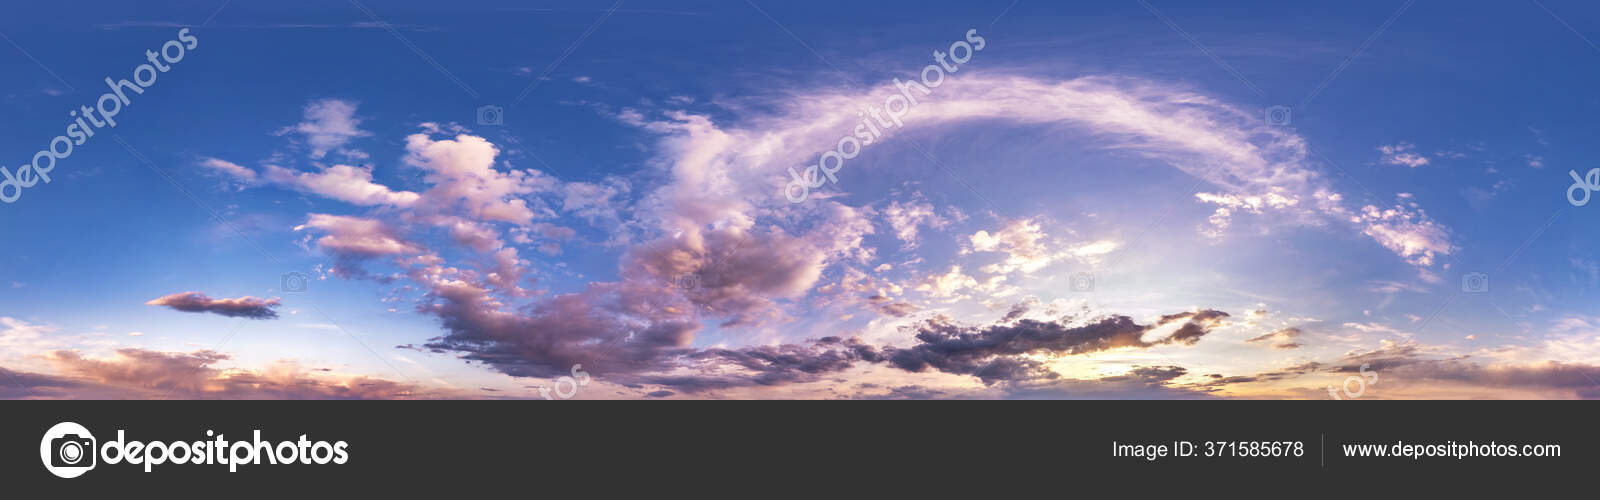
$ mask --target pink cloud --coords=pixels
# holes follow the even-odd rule
[[[200,292],[191,291],[172,294],[148,301],[146,305],[168,307],[178,311],[203,313],[207,312],[229,317],[240,317],[252,319],[274,319],[278,317],[273,308],[280,306],[279,298],[265,299],[247,296],[236,298],[223,298],[213,299]]]

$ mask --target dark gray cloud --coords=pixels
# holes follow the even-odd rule
[[[1270,344],[1274,349],[1285,350],[1298,348],[1302,346],[1295,339],[1299,337],[1303,332],[1300,328],[1288,327],[1255,337],[1246,340],[1245,342],[1250,343],[1262,342]]]
[[[743,347],[736,349],[713,348],[700,351],[684,356],[685,360],[696,365],[705,374],[690,376],[654,376],[645,378],[649,384],[671,387],[687,393],[752,386],[775,386],[816,381],[829,374],[849,369],[859,362],[880,362],[885,360],[880,350],[856,338],[826,337],[807,345],[793,344]]]
[[[1056,355],[1074,355],[1125,347],[1144,348],[1173,343],[1192,345],[1220,324],[1228,314],[1214,309],[1167,315],[1151,325],[1140,325],[1127,316],[1109,316],[1087,324],[1072,327],[1067,320],[1055,321],[1021,320],[1011,324],[997,324],[984,327],[960,326],[941,318],[930,319],[917,324],[916,339],[922,343],[908,348],[886,348],[884,352],[892,366],[917,373],[930,369],[948,373],[975,375],[987,384],[1055,377],[1054,373],[1037,361],[1020,356],[1035,352]],[[1142,340],[1145,334],[1156,328],[1179,321],[1183,322],[1171,335],[1152,341]]]
[[[279,315],[272,309],[280,306],[279,298],[265,299],[247,296],[238,298],[223,298],[213,299],[200,292],[190,291],[168,295],[146,302],[146,305],[168,307],[172,309],[185,312],[212,313],[230,317],[239,317],[253,319],[275,319]]]

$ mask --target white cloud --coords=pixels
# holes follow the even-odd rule
[[[1413,201],[1382,209],[1372,205],[1364,206],[1358,214],[1352,216],[1352,221],[1363,227],[1362,232],[1413,265],[1425,267],[1434,265],[1436,256],[1449,254],[1454,250],[1447,229],[1430,218]]]
[[[1414,152],[1415,148],[1413,144],[1403,142],[1393,145],[1389,145],[1381,146],[1377,149],[1383,154],[1381,161],[1386,164],[1406,166],[1414,168],[1429,164],[1429,159]]]
[[[206,157],[200,163],[200,165],[207,168],[226,175],[248,184],[257,181],[257,176],[256,172],[246,167],[222,159]]]
[[[973,250],[979,252],[1000,252],[1006,255],[1002,262],[985,266],[982,270],[986,272],[1004,274],[1019,270],[1025,274],[1035,272],[1052,262],[1057,256],[1050,253],[1047,247],[1046,236],[1038,222],[1028,219],[1017,219],[1011,221],[1001,229],[992,234],[982,229],[970,237]]]
[[[421,197],[416,193],[405,191],[392,191],[387,187],[373,182],[372,171],[367,168],[344,165],[335,165],[317,173],[300,172],[276,166],[268,165],[264,176],[268,181],[293,187],[297,189],[330,198],[358,205],[389,205],[405,207],[415,203]]]
[[[428,171],[425,178],[433,186],[422,194],[422,208],[428,211],[447,214],[454,212],[458,205],[475,220],[508,222],[524,226],[531,225],[535,218],[547,218],[555,215],[547,210],[535,211],[522,196],[554,188],[555,180],[537,171],[523,170],[499,171],[494,168],[499,149],[482,137],[461,134],[452,139],[434,140],[422,133],[406,137],[406,164]]]
[[[357,217],[313,213],[308,215],[308,222],[293,229],[299,231],[311,228],[322,230],[328,234],[317,239],[318,246],[333,251],[358,256],[373,256],[418,253],[420,248],[400,238],[397,232],[381,221]]]
[[[278,134],[297,133],[305,140],[310,149],[309,156],[314,159],[321,159],[330,151],[342,148],[355,138],[369,136],[370,133],[359,128],[361,120],[355,117],[356,103],[335,99],[321,99],[308,104],[303,113],[305,121],[279,131]]]
[[[937,229],[946,227],[950,221],[936,213],[934,207],[928,202],[918,199],[913,199],[904,203],[896,200],[882,210],[885,219],[891,226],[897,238],[904,242],[904,248],[915,248],[917,244],[919,225]]]

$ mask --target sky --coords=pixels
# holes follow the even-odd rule
[[[0,397],[40,399],[439,399],[1600,399],[1598,207],[1584,207],[1597,152],[1600,8],[1586,2],[1160,2],[606,2],[274,2],[212,0],[133,5],[121,2],[11,6],[1,23],[0,235]]]

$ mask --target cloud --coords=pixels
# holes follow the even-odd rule
[[[220,368],[218,364],[231,359],[228,355],[207,350],[185,353],[122,348],[103,358],[88,357],[76,351],[57,350],[40,356],[61,374],[55,376],[1,369],[21,387],[14,394],[11,387],[0,388],[0,397],[108,399],[148,399],[170,397],[190,399],[392,399],[462,396],[454,391],[421,388],[417,385],[358,375],[313,374],[294,360],[281,360],[256,370]]]
[[[524,226],[531,225],[536,218],[548,218],[555,214],[541,207],[530,207],[524,196],[555,189],[555,180],[535,170],[512,170],[503,172],[495,168],[496,158],[501,151],[482,137],[461,134],[452,139],[433,140],[427,134],[419,133],[406,137],[404,163],[426,171],[425,180],[433,186],[423,193],[419,209],[426,213],[453,214],[459,212],[475,220],[507,222]]]
[[[202,313],[207,312],[229,317],[238,317],[250,319],[274,319],[279,316],[273,309],[280,305],[280,299],[264,299],[248,296],[237,298],[225,298],[213,299],[200,292],[191,291],[172,294],[148,301],[146,305],[167,307],[178,311]]]
[[[257,181],[257,177],[256,172],[248,168],[222,159],[208,157],[201,160],[200,165],[207,168],[226,175],[247,184],[251,184]]]
[[[1396,341],[1383,339],[1374,348],[1353,350],[1327,362],[1313,361],[1252,375],[1228,377],[1212,375],[1212,379],[1196,386],[1212,390],[1225,387],[1240,394],[1253,393],[1248,388],[1234,386],[1262,383],[1281,388],[1297,379],[1310,378],[1309,385],[1300,387],[1289,386],[1288,392],[1268,392],[1264,394],[1294,397],[1324,397],[1326,385],[1336,384],[1350,376],[1363,376],[1370,384],[1363,397],[1402,399],[1411,398],[1460,399],[1600,399],[1600,366],[1578,362],[1495,360],[1474,360],[1472,355],[1450,353],[1443,346],[1431,346],[1408,340]]]
[[[295,232],[310,229],[317,229],[324,234],[315,240],[318,248],[329,252],[337,258],[334,274],[346,277],[366,276],[359,266],[362,261],[377,257],[404,255],[415,255],[423,253],[423,248],[402,238],[394,228],[380,220],[349,216],[312,213],[308,215],[307,223],[294,227]]]
[[[982,229],[971,236],[970,240],[973,250],[979,252],[999,252],[1004,254],[1005,258],[1002,262],[985,266],[982,271],[992,273],[1006,274],[1019,270],[1025,274],[1034,272],[1049,264],[1056,258],[1046,247],[1046,236],[1038,222],[1027,219],[1017,219],[1009,222],[1001,229],[992,234]]]
[[[334,165],[316,173],[296,171],[281,167],[270,165],[266,167],[264,178],[269,181],[325,197],[358,205],[390,205],[400,207],[410,206],[421,198],[417,193],[402,191],[392,191],[388,187],[374,183],[371,169],[346,165]]]
[[[679,376],[650,377],[645,383],[668,386],[690,393],[718,389],[754,386],[774,386],[818,381],[824,375],[843,371],[852,367],[858,362],[879,362],[884,358],[878,349],[855,338],[825,337],[810,345],[755,346],[736,349],[711,348],[689,355],[688,359],[694,361],[715,361],[710,368],[721,372],[713,375]]]
[[[6,316],[0,316],[0,353],[19,355],[33,353],[53,348],[58,338],[54,335],[59,329],[53,326],[31,323],[17,318]]]
[[[416,310],[439,319],[445,333],[423,345],[515,377],[558,377],[576,363],[619,382],[654,383],[681,392],[805,382],[863,355],[840,345],[780,344],[770,353],[739,347],[713,352],[693,346],[704,321],[720,321],[725,331],[785,325],[790,311],[809,306],[824,275],[873,266],[878,251],[865,243],[879,214],[902,243],[913,244],[924,229],[949,223],[922,200],[899,201],[884,208],[853,207],[823,190],[801,205],[773,195],[786,167],[815,159],[817,144],[831,144],[858,122],[852,111],[863,97],[899,92],[888,84],[863,92],[828,89],[786,96],[762,106],[739,107],[739,119],[724,122],[684,111],[638,112],[628,122],[656,136],[648,166],[664,183],[646,188],[621,183],[565,184],[538,170],[515,168],[488,139],[458,132],[447,138],[437,126],[406,137],[404,163],[422,170],[429,187],[397,215],[342,216],[312,213],[298,230],[314,230],[318,247],[350,261],[392,256],[401,277],[423,292]],[[1415,265],[1432,265],[1434,257],[1451,251],[1443,228],[1413,205],[1373,216],[1351,210],[1306,158],[1304,141],[1287,129],[1262,126],[1256,113],[1239,110],[1193,92],[1133,79],[1103,77],[1050,81],[1022,77],[973,75],[950,81],[920,107],[909,129],[985,121],[1075,127],[1109,148],[1163,161],[1184,173],[1207,181],[1215,188],[1193,202],[1229,211],[1222,220],[1247,214],[1299,225],[1324,225],[1330,218],[1351,225]],[[1038,357],[1194,343],[1222,324],[1224,313],[1209,310],[1171,315],[1147,326],[1117,315],[1089,324],[1027,320],[980,328],[924,323],[917,346],[880,349],[895,367],[973,375],[988,383],[1052,378]],[[588,282],[566,293],[520,295],[515,283],[525,266],[514,246],[530,240],[535,228],[563,214],[557,210],[593,221],[630,218],[613,279]],[[992,298],[1013,293],[1005,274],[1034,272],[1060,259],[1092,261],[1120,247],[1114,239],[1061,243],[1046,236],[1041,219],[1024,217],[967,238],[971,251],[999,253],[999,261],[979,270],[996,274],[980,281],[953,264],[914,287],[933,298],[961,300],[978,291]],[[840,291],[893,319],[919,309],[887,293]],[[473,259],[463,263],[447,261],[460,252],[422,246],[430,228],[441,229]],[[341,185],[370,180],[370,170],[344,170]],[[389,197],[380,190],[377,195],[347,195],[353,204]],[[508,239],[494,224],[514,225]],[[360,277],[341,264],[342,276]]]
[[[1255,337],[1246,340],[1245,342],[1249,343],[1262,342],[1270,344],[1274,349],[1283,350],[1294,349],[1302,346],[1295,339],[1302,334],[1302,330],[1294,327],[1284,328]]]
[[[923,226],[936,229],[944,228],[949,224],[949,220],[936,213],[934,207],[928,202],[918,199],[914,199],[905,203],[898,201],[892,202],[882,210],[883,217],[891,226],[896,237],[904,243],[903,248],[909,249],[916,248],[919,228]]]
[[[1124,374],[1085,379],[1062,379],[1022,383],[1007,387],[1003,397],[1007,399],[1048,399],[1052,400],[1067,399],[1203,399],[1215,397],[1203,391],[1177,386],[1173,381],[1190,373],[1183,366],[1134,366]]]
[[[1420,267],[1428,267],[1433,265],[1437,256],[1450,254],[1456,249],[1451,242],[1448,229],[1427,216],[1415,202],[1406,201],[1410,196],[1402,196],[1402,202],[1385,209],[1372,205],[1363,206],[1359,213],[1352,215],[1350,220],[1362,227],[1362,232],[1411,264]]]
[[[941,317],[922,321],[914,327],[918,344],[908,348],[884,348],[884,355],[892,366],[911,372],[919,372],[931,369],[948,373],[978,376],[987,385],[1001,382],[1059,378],[1044,363],[1028,356],[1035,353],[1049,356],[1076,355],[1122,348],[1146,348],[1168,344],[1192,345],[1219,325],[1228,314],[1215,309],[1165,315],[1151,325],[1139,325],[1127,316],[1107,316],[1078,326],[1065,321],[1042,321],[1025,319],[1009,324],[997,324],[984,327],[959,326]],[[1153,330],[1172,323],[1180,326],[1165,338],[1146,341],[1144,337]]]
[[[279,131],[278,135],[293,133],[299,134],[310,148],[309,156],[313,159],[323,159],[328,152],[344,147],[353,139],[372,135],[358,127],[362,121],[355,117],[356,103],[337,99],[321,99],[310,103],[305,107],[303,115],[305,121]]]
[[[1384,155],[1381,160],[1384,164],[1404,166],[1415,168],[1429,164],[1430,160],[1425,156],[1415,153],[1415,148],[1413,144],[1403,142],[1393,145],[1389,145],[1381,146],[1377,149]]]

